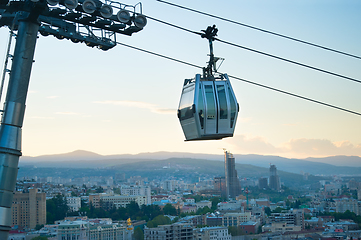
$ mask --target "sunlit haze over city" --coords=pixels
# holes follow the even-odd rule
[[[22,152],[24,156],[34,156],[64,153],[80,150],[91,151],[102,155],[121,154],[134,154],[159,151],[222,154],[224,148],[235,154],[250,154],[273,155],[294,158],[321,157],[338,155],[361,156],[361,116],[304,100],[234,79],[230,79],[240,107],[234,137],[220,140],[186,142],[177,115],[177,111],[184,79],[203,73],[201,69],[120,45],[106,51],[88,47],[84,44],[39,35],[37,43],[27,99],[24,123],[22,130]],[[150,17],[143,30],[130,36],[117,35],[118,42],[199,66],[206,66],[209,52],[209,42],[198,35],[151,19],[157,19],[199,33],[209,26],[216,25],[219,39],[262,52],[274,55],[361,81],[361,59],[340,54],[297,42],[216,18],[189,11],[154,0],[143,0],[143,14]],[[207,1],[173,0],[172,3],[237,22],[355,55],[361,56],[360,1],[299,0],[295,1],[278,0],[274,1]],[[220,42],[216,40],[213,44],[215,56],[225,58],[218,71],[244,79],[356,112],[361,114],[361,83],[307,68]],[[0,54],[1,68],[5,59],[9,30],[3,26],[0,30]],[[2,107],[6,92],[6,85],[1,101]],[[131,0],[126,4],[137,4]]]

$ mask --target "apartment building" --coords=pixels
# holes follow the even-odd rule
[[[142,195],[138,196],[139,195],[133,196],[122,195],[108,194],[92,194],[94,195],[89,195],[89,201],[95,208],[99,208],[100,207],[100,203],[102,202],[109,207],[113,207],[114,206],[116,208],[125,207],[129,204],[134,201],[135,202],[140,206],[148,204],[147,203],[147,197]]]
[[[222,226],[226,227],[231,226],[239,226],[241,223],[251,221],[251,212],[246,212],[244,213],[225,213],[223,216],[222,222]]]
[[[294,210],[290,210],[289,212],[283,213],[272,213],[270,217],[269,216],[270,223],[285,223],[291,225],[297,226],[301,226],[301,229],[305,229],[304,214],[302,209],[296,209]]]
[[[336,212],[340,212],[343,213],[348,210],[351,212],[353,212],[358,215],[360,215],[361,213],[359,206],[361,205],[361,202],[360,202],[355,199],[352,199],[344,198],[342,199],[336,200]]]
[[[76,239],[77,240],[121,240],[128,239],[126,227],[116,224],[92,224],[88,221],[84,221],[78,220],[80,221],[67,221],[63,222],[58,225],[58,230],[57,239],[60,240]]]
[[[292,224],[285,223],[279,222],[272,222],[274,223],[264,225],[262,228],[262,232],[281,232],[298,231],[302,231],[301,226],[296,226]]]
[[[46,194],[38,192],[38,188],[29,189],[29,192],[15,192],[13,197],[12,210],[12,224],[32,229],[36,227],[36,225],[46,224]]]
[[[231,240],[231,236],[228,232],[228,228],[224,227],[206,227],[204,228],[200,228],[196,229],[195,234],[195,239],[210,240]]]
[[[67,204],[70,209],[75,212],[76,211],[78,211],[81,206],[81,198],[79,197],[67,197],[66,200],[67,200]]]
[[[121,189],[121,195],[134,196],[146,196],[146,205],[150,205],[151,203],[151,191],[150,187],[142,186],[134,185],[136,186],[122,186]]]
[[[145,227],[144,230],[144,240],[191,240],[195,239],[194,237],[193,228],[194,227],[189,224],[179,223],[174,223],[176,224],[158,226],[157,228],[149,228]]]

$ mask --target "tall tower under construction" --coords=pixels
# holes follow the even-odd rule
[[[225,152],[225,171],[226,191],[226,195],[227,199],[232,198],[236,198],[241,192],[240,184],[235,166],[235,159],[232,154],[226,151]]]

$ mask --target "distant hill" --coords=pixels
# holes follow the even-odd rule
[[[224,176],[224,163],[221,161],[217,161],[201,159],[187,158],[171,158],[164,160],[150,160],[138,162],[129,162],[111,166],[99,168],[84,168],[87,164],[80,168],[69,168],[69,164],[63,163],[63,168],[55,167],[38,167],[26,166],[20,167],[18,177],[31,176],[46,177],[51,176],[55,178],[59,177],[64,178],[77,178],[101,176],[102,177],[113,177],[117,174],[124,174],[128,178],[131,176],[141,176],[150,179],[166,179],[174,177],[194,182],[198,182],[200,177],[212,178],[218,176]],[[313,185],[326,178],[321,177],[310,176],[306,181],[301,174],[288,173],[283,171],[278,171],[281,181],[287,186],[297,188],[306,185]],[[236,169],[240,178],[251,178],[255,180],[261,177],[269,177],[269,169],[250,165],[236,163]]]
[[[159,161],[176,158],[179,159],[201,159],[205,160],[224,161],[224,156],[220,155],[173,152],[165,152],[143,153],[133,155],[129,154],[117,155],[102,155],[87,151],[78,150],[73,152],[61,154],[50,155],[46,155],[35,157],[29,157],[25,156],[20,158],[19,166],[34,166],[38,167],[77,168],[101,168],[140,162]],[[334,175],[338,174],[353,175],[361,175],[361,158],[356,156],[338,156],[322,158],[294,159],[285,158],[277,156],[249,155],[244,155],[234,154],[237,163],[265,168],[269,168],[270,163],[275,164],[278,170],[288,172],[300,174],[301,172],[308,173],[315,175]]]

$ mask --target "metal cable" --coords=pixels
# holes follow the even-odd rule
[[[270,34],[280,37],[295,41],[315,47],[334,52],[340,54],[359,59],[361,59],[361,57],[356,55],[351,54],[341,51],[313,43],[295,38],[285,35],[270,31],[260,28],[256,27],[246,24],[231,20],[221,17],[203,12],[172,3],[161,0],[156,0],[156,1],[180,8],[194,12],[211,17],[225,21],[235,24],[250,28],[256,30]]]
[[[298,98],[325,106],[357,115],[361,116],[361,113],[350,110],[343,108],[330,104],[320,101],[309,98],[299,95],[286,91],[275,88],[265,85],[261,84],[248,80],[234,76],[230,75],[227,75],[230,77],[234,79],[248,83],[254,85],[274,91],[281,93]],[[203,69],[203,67],[184,61],[180,60],[150,51],[136,47],[129,45],[123,43],[117,42],[117,44],[130,48],[150,54],[180,63],[190,66],[198,68]]]
[[[361,83],[361,80],[345,76],[340,74],[325,70],[305,64],[295,61],[284,58],[253,49],[236,44],[216,38],[213,39],[215,40],[236,47],[240,48],[260,54],[280,60],[284,61],[304,67],[314,70],[318,71],[338,77],[342,78],[359,83]],[[198,32],[197,32],[178,26],[158,19],[147,16],[149,19],[168,25],[194,34],[201,35],[203,34]]]

